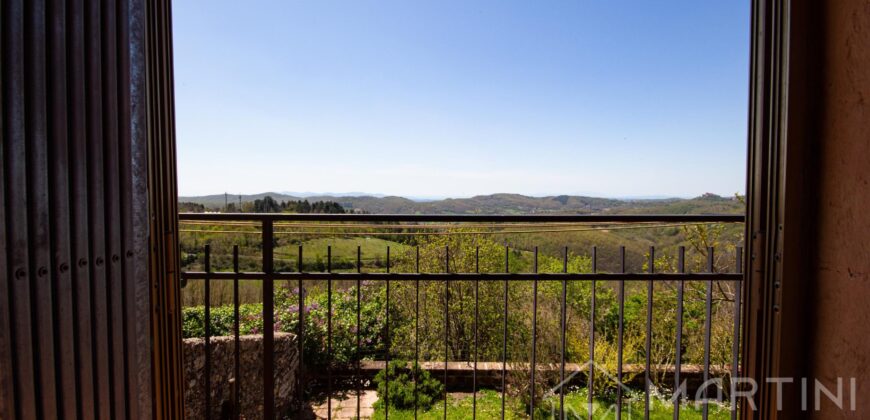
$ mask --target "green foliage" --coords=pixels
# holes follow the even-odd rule
[[[394,360],[389,363],[386,369],[380,371],[374,379],[380,404],[387,399],[391,407],[402,409],[412,409],[416,406],[423,411],[430,409],[435,403],[443,398],[444,385],[436,379],[427,371],[422,369],[417,363],[413,363],[410,367],[408,362],[400,360]]]
[[[456,396],[448,395],[447,417],[451,419],[470,420],[474,418],[484,418],[488,419],[501,417],[501,393],[493,390],[479,390],[476,401],[476,417],[472,414],[474,405],[471,395]],[[584,420],[588,418],[587,394],[584,389],[566,392],[564,400],[565,419],[576,420]],[[390,408],[389,418],[396,420],[439,420],[445,417],[441,406],[434,406],[427,410],[418,409],[416,414],[414,408],[404,409]],[[534,419],[559,419],[559,395],[551,395],[536,407]],[[651,401],[650,420],[669,420],[673,418],[673,406],[670,400],[655,396]],[[644,402],[642,394],[629,394],[623,406],[623,418],[643,418]],[[615,420],[613,401],[594,398],[592,418],[598,420]],[[508,396],[504,419],[514,419],[529,418],[516,398]],[[691,402],[687,402],[681,405],[680,419],[697,420],[702,419],[701,407]],[[729,407],[716,403],[711,403],[709,411],[709,420],[724,420],[730,418]],[[376,404],[376,409],[372,418],[376,420],[386,419],[383,405]]]
[[[314,288],[307,294],[303,310],[305,363],[311,366],[324,366],[330,361],[327,357],[328,317],[330,302],[332,306],[332,363],[348,363],[363,358],[372,358],[384,352],[386,324],[385,309],[385,290],[378,285],[364,284],[360,289],[360,339],[362,346],[357,352],[356,343],[356,312],[357,304],[355,288],[334,289],[330,297],[325,290]],[[288,287],[278,287],[275,294],[275,331],[297,333],[299,310],[297,289]],[[241,335],[261,334],[263,330],[262,303],[239,305],[240,319],[239,331]],[[182,308],[182,337],[203,337],[205,333],[205,311],[203,306]],[[234,315],[232,306],[211,307],[211,336],[230,335],[234,334]]]
[[[448,394],[447,409],[447,418],[463,420],[482,419],[494,419],[501,418],[501,393],[493,390],[480,390],[477,395],[476,408],[476,416],[472,416],[472,408],[474,404],[470,395],[458,396]],[[389,419],[398,420],[440,420],[444,418],[443,407],[439,404],[433,406],[427,410],[417,409],[415,414],[414,408],[402,409],[390,407],[389,414]],[[505,419],[514,420],[529,417],[521,415],[522,407],[510,396],[506,402]],[[383,404],[375,404],[375,411],[372,417],[373,420],[386,420],[386,415]]]
[[[205,212],[206,208],[203,204],[191,202],[182,202],[184,201],[178,203],[178,211],[181,213],[200,213]]]
[[[182,333],[184,338],[205,337],[205,309],[202,305],[195,307],[187,307],[182,309]],[[234,312],[232,306],[211,307],[210,315],[211,336],[233,335],[234,331]],[[244,304],[239,306],[240,322],[240,335],[252,334],[261,329],[262,325],[262,304]]]
[[[281,211],[281,207],[272,197],[267,195],[262,199],[258,199],[254,201],[253,207],[253,211],[259,213],[276,213]]]
[[[281,212],[304,213],[345,213],[345,209],[338,203],[333,201],[318,201],[311,203],[307,200],[287,201],[277,202],[272,196],[267,195],[260,199],[255,199],[253,203],[252,211],[259,213],[277,213]]]
[[[566,361],[581,364],[589,359],[590,332],[595,334],[595,364],[601,369],[615,373],[619,323],[618,281],[597,281],[595,288],[596,308],[592,314],[592,281],[537,281],[537,330],[532,325],[533,282],[471,281],[391,281],[388,304],[386,281],[363,282],[361,290],[360,325],[361,347],[356,346],[356,288],[353,282],[333,281],[331,300],[326,292],[326,281],[306,281],[305,322],[306,365],[323,366],[331,362],[327,357],[328,305],[332,316],[332,363],[340,364],[362,359],[385,360],[386,350],[386,321],[389,310],[391,357],[408,359],[418,354],[421,361],[434,360],[469,361],[476,355],[480,361],[501,361],[503,357],[518,367],[530,361],[532,336],[536,332],[536,355],[538,363],[558,363],[561,352],[561,288],[566,287]],[[681,347],[683,364],[702,363],[707,282],[684,282],[682,343],[675,343],[678,282],[660,281],[653,284],[651,351],[649,357],[657,376],[652,381],[666,392],[673,385],[664,380],[664,374],[675,362],[677,344]],[[276,245],[276,267],[285,264],[295,268],[296,246],[305,244],[305,269],[315,271],[325,270],[325,247],[332,246],[333,270],[354,269],[356,247],[361,245],[365,272],[385,272],[385,247],[390,246],[392,272],[416,272],[418,248],[381,239],[350,237],[313,238],[304,237],[281,237]],[[448,270],[454,273],[504,273],[506,252],[502,235],[463,234],[465,229],[454,229],[451,235],[417,236],[407,242],[419,246],[419,272],[439,273]],[[707,246],[716,247],[714,266],[717,271],[733,271],[734,245],[742,242],[742,232],[737,225],[709,224],[675,229],[669,247],[656,247],[655,272],[676,272],[676,244],[687,245],[687,271],[705,271]],[[624,364],[633,365],[645,362],[647,283],[625,281],[623,346]],[[734,284],[727,282],[712,282],[712,319],[711,364],[724,367],[730,362],[733,328]],[[275,306],[276,330],[294,332],[298,323],[298,296],[295,283],[276,283]],[[532,248],[513,245],[507,250],[507,272],[532,272],[534,257]],[[508,392],[518,404],[528,406],[530,397],[528,369],[511,369]],[[539,248],[537,270],[543,273],[563,272],[563,247]],[[242,334],[262,333],[261,304],[248,302],[240,307]],[[232,333],[232,306],[213,308],[212,331],[216,335]],[[184,309],[184,337],[203,335],[201,307]],[[580,248],[569,250],[568,273],[591,272],[591,258]],[[558,375],[543,370],[536,374],[536,407],[545,396],[541,393],[558,382]],[[596,375],[595,394],[607,398],[617,386],[604,375]],[[627,271],[648,271],[645,245],[637,246],[636,261]],[[609,246],[598,248],[598,271],[613,271],[602,267],[602,255],[617,249]],[[502,351],[505,322],[507,326],[507,355]],[[219,235],[207,237],[215,251]],[[215,285],[220,282],[212,282],[212,302],[216,302]],[[657,238],[631,233],[644,241]],[[190,249],[194,256],[197,245],[195,238]],[[257,249],[257,235],[249,248]],[[219,259],[213,254],[213,268]],[[254,271],[260,262],[254,257]]]
[[[332,350],[332,362],[336,364],[348,363],[363,358],[372,359],[382,357],[385,352],[386,323],[385,288],[374,282],[362,282],[360,289],[360,321],[359,334],[362,348],[356,348],[357,332],[357,304],[356,287],[333,288],[331,295],[321,288],[310,287],[303,314],[305,320],[304,343],[306,350],[305,363],[323,367],[329,363],[327,348],[330,306],[331,304]],[[298,296],[294,289],[284,288],[276,293],[275,312],[276,330],[295,332],[298,316]]]

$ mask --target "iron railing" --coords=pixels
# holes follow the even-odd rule
[[[275,281],[296,281],[298,286],[297,350],[299,363],[296,369],[298,415],[302,418],[305,378],[316,373],[305,371],[304,331],[305,280],[326,282],[329,299],[326,357],[332,354],[332,305],[333,281],[355,281],[357,302],[356,321],[360,325],[360,283],[367,280],[383,281],[386,288],[386,363],[390,361],[390,331],[389,309],[391,281],[415,284],[416,296],[415,332],[419,332],[420,281],[443,281],[447,291],[452,281],[470,281],[474,283],[474,344],[472,389],[474,397],[473,412],[477,416],[478,368],[478,290],[481,282],[502,282],[504,288],[501,375],[501,418],[505,417],[508,361],[508,284],[516,282],[532,282],[532,348],[530,361],[531,414],[535,412],[535,373],[540,370],[536,354],[538,334],[538,282],[543,281],[561,281],[561,348],[559,372],[559,417],[564,418],[567,282],[590,282],[592,287],[589,341],[588,382],[594,382],[596,287],[598,282],[606,281],[618,284],[619,311],[616,379],[620,385],[624,379],[623,344],[626,282],[646,282],[647,298],[644,376],[645,418],[649,418],[650,411],[652,307],[654,284],[660,282],[676,282],[677,294],[674,378],[675,390],[681,386],[681,360],[685,282],[706,282],[705,304],[703,380],[705,385],[710,378],[711,316],[714,282],[727,282],[735,285],[734,316],[730,373],[732,378],[737,377],[739,368],[740,299],[743,276],[742,249],[737,243],[732,272],[716,272],[714,265],[714,249],[707,248],[705,273],[687,271],[685,247],[678,247],[677,270],[673,272],[655,272],[656,247],[649,247],[648,269],[643,272],[630,272],[626,266],[625,246],[619,248],[619,269],[614,272],[598,272],[598,247],[591,247],[592,272],[577,273],[568,271],[568,247],[564,251],[563,269],[561,273],[538,273],[538,247],[533,248],[534,260],[531,272],[511,273],[509,267],[511,247],[505,246],[505,268],[503,273],[482,273],[479,269],[479,254],[475,253],[475,272],[450,272],[450,249],[445,249],[444,271],[440,272],[420,273],[420,251],[417,247],[415,272],[393,272],[390,268],[390,249],[386,247],[386,272],[364,272],[359,247],[356,256],[356,271],[335,273],[332,268],[332,251],[328,247],[325,271],[305,272],[303,265],[303,246],[299,245],[296,271],[275,271],[274,246],[277,234],[292,234],[275,231],[276,224],[295,223],[299,226],[313,226],[300,223],[336,223],[330,226],[389,228],[422,228],[432,223],[442,223],[441,227],[462,227],[473,223],[502,224],[509,226],[562,226],[563,231],[568,224],[639,224],[660,223],[653,227],[699,224],[744,223],[743,215],[416,215],[330,214],[268,214],[186,213],[179,216],[181,223],[216,223],[236,222],[259,226],[260,230],[237,233],[261,235],[262,271],[240,271],[239,245],[233,246],[232,271],[215,272],[212,268],[210,245],[204,245],[204,270],[181,272],[182,281],[204,281],[205,343],[205,379],[206,417],[212,416],[210,346],[210,286],[212,281],[232,281],[234,313],[234,375],[239,379],[239,280],[257,280],[262,282],[263,326],[263,418],[275,418],[274,383],[274,285]],[[444,372],[444,416],[447,417],[447,378],[449,351],[445,349]],[[616,419],[622,419],[623,393],[622,386],[616,386]],[[331,404],[333,372],[326,368],[327,404]],[[240,380],[234,382],[234,417],[238,417]],[[588,394],[589,418],[592,418],[593,391],[590,385]],[[680,418],[680,400],[674,400],[674,419]],[[450,323],[449,306],[444,305],[444,324]],[[414,363],[420,362],[415,333]],[[355,376],[360,376],[361,362],[358,358],[355,362]],[[703,403],[702,419],[708,418],[708,403]],[[449,346],[449,328],[445,325],[445,347]],[[737,406],[731,406],[731,419],[737,419]],[[351,235],[380,235],[376,232],[356,232]],[[360,348],[359,331],[357,327],[357,352]],[[385,404],[385,414],[389,416],[389,404]],[[356,382],[358,397],[361,383]],[[190,232],[215,232],[207,231],[186,230]],[[331,414],[331,405],[326,410]]]

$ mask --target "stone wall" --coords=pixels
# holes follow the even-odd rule
[[[263,343],[261,335],[240,336],[240,412],[244,419],[262,419],[263,371]],[[234,400],[232,397],[234,377],[234,337],[229,336],[211,337],[211,418],[219,419],[232,412]],[[296,369],[298,365],[297,341],[295,334],[275,332],[275,369],[274,373],[276,414],[287,413],[293,408],[296,392]],[[185,416],[189,419],[205,418],[205,395],[204,391],[205,373],[205,340],[201,338],[190,338],[183,341],[185,384],[184,396],[185,402]]]

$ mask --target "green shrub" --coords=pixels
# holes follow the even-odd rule
[[[432,407],[434,403],[442,399],[445,386],[439,381],[431,376],[429,372],[424,370],[416,362],[409,368],[409,362],[398,360],[390,362],[386,369],[380,371],[374,379],[379,399],[377,404],[388,399],[390,406],[400,409],[414,408],[415,404],[421,410],[425,411]],[[387,394],[387,387],[390,388]]]
[[[361,348],[357,349],[356,289],[352,287],[333,290],[331,295],[332,353],[330,358],[327,349],[329,310],[329,299],[325,290],[313,288],[307,294],[304,309],[304,338],[305,364],[311,366],[324,366],[330,363],[343,364],[366,358],[382,358],[385,351],[386,314],[385,290],[381,285],[364,282],[360,298],[360,318],[359,335]],[[287,287],[280,287],[275,291],[274,314],[274,329],[278,332],[297,333],[299,311],[297,290]],[[239,310],[240,326],[240,335],[263,334],[262,303],[241,304]],[[182,333],[184,338],[205,337],[205,316],[204,305],[182,308]],[[211,336],[225,336],[234,334],[234,314],[232,305],[210,307]]]
[[[205,337],[205,315],[204,306],[182,308],[182,333],[184,338]],[[234,334],[234,312],[232,306],[217,306],[211,308],[210,318],[211,336],[225,336]],[[262,325],[261,315],[262,311],[262,304],[244,304],[239,306],[240,328],[240,335],[255,334],[261,329]]]

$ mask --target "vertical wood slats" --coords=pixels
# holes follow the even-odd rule
[[[158,418],[181,418],[183,414],[183,391],[181,341],[179,269],[176,232],[178,224],[175,155],[175,141],[171,14],[171,0],[146,0],[144,13],[146,94],[146,116],[148,168],[148,199],[150,230],[150,251],[149,255],[151,292],[151,328],[152,346],[153,404],[154,416]]]
[[[25,86],[26,98],[24,103],[27,206],[27,217],[30,266],[30,292],[32,325],[35,329],[33,346],[35,374],[40,385],[38,389],[38,414],[45,418],[57,418],[57,385],[54,373],[54,349],[52,312],[43,309],[54,307],[48,269],[50,246],[48,228],[48,182],[46,96],[46,69],[45,4],[42,0],[25,1],[24,39],[25,57]]]
[[[147,268],[133,257],[149,248],[134,219],[135,206],[146,206],[145,189],[132,184],[147,170],[146,154],[135,153],[133,130],[134,108],[142,120],[144,95],[132,96],[133,76],[131,62],[144,62],[144,55],[131,57],[131,40],[143,38],[142,21],[131,22],[131,11],[144,11],[145,0],[12,0],[0,2],[0,56],[2,60],[0,114],[0,130],[4,139],[0,151],[0,311],[0,419],[50,418],[70,419],[150,417],[150,408],[139,404],[152,382],[147,349],[131,349],[130,343],[144,342],[131,334],[147,330],[148,317],[141,314],[149,296],[132,296],[135,285],[148,283]],[[153,164],[174,168],[174,153]]]
[[[89,245],[91,257],[91,296],[92,312],[91,325],[93,342],[92,355],[95,368],[95,390],[98,410],[95,417],[102,419],[109,419],[112,412],[112,402],[110,391],[112,387],[111,356],[109,349],[107,297],[106,246],[106,227],[104,198],[103,121],[102,86],[101,12],[99,2],[85,1],[85,19],[86,119],[86,148],[89,160],[87,170],[88,224],[91,232]]]
[[[108,279],[107,293],[108,297],[108,334],[110,345],[112,384],[110,397],[113,403],[113,418],[125,418],[127,413],[127,401],[125,397],[127,389],[126,355],[124,350],[123,311],[121,252],[121,232],[122,228],[120,203],[122,199],[120,183],[119,152],[119,128],[118,119],[113,117],[118,115],[118,99],[121,89],[118,83],[118,65],[116,3],[111,1],[101,2],[101,15],[104,34],[101,38],[101,45],[104,57],[102,61],[103,105],[107,118],[103,118],[104,128],[104,166],[106,198],[105,202],[106,220],[106,263]]]
[[[67,76],[68,84],[69,141],[70,165],[69,171],[71,242],[71,262],[74,285],[75,324],[73,332],[76,337],[75,355],[78,374],[77,389],[80,400],[78,409],[81,416],[94,415],[97,409],[95,393],[95,380],[93,350],[93,332],[91,328],[91,276],[90,269],[91,256],[89,246],[91,234],[88,223],[87,180],[87,170],[88,162],[85,105],[85,75],[84,0],[73,0],[68,3],[67,20],[68,24],[69,64]]]
[[[9,267],[7,263],[6,228],[6,194],[5,181],[6,177],[5,166],[5,143],[0,143],[0,372],[11,372],[13,367],[12,360],[11,336],[12,328],[9,313],[9,304],[8,297],[10,296],[9,279]],[[9,381],[10,377],[0,377],[0,400],[0,416],[5,415],[10,418],[15,417],[14,405],[13,383]],[[5,122],[6,118],[4,101],[0,99],[0,135],[5,139],[7,135]],[[6,35],[0,27],[0,54],[5,60],[6,45],[2,42],[6,39]],[[5,69],[0,65],[0,91],[5,92],[5,82],[6,78]],[[0,22],[7,26],[4,16],[4,7],[0,4]]]
[[[33,359],[33,340],[31,336],[29,285],[30,267],[28,253],[26,175],[25,155],[24,82],[24,41],[23,32],[24,6],[22,0],[3,1],[3,41],[2,52],[4,127],[4,177],[6,197],[5,213],[7,273],[9,288],[3,311],[10,312],[11,369],[2,382],[13,385],[13,401],[3,404],[11,412],[15,412],[19,418],[37,418],[37,387]],[[14,138],[18,141],[7,141]]]
[[[60,0],[49,0],[47,8],[50,35],[48,40],[49,68],[53,69],[48,80],[49,102],[48,116],[49,120],[49,172],[51,189],[50,193],[49,208],[51,213],[50,230],[52,259],[50,269],[54,273],[52,286],[57,309],[54,313],[56,367],[60,389],[69,390],[73,398],[61,398],[58,403],[62,418],[76,418],[78,412],[77,403],[80,399],[76,381],[75,351],[64,351],[75,348],[73,292],[70,270],[70,215],[68,179],[69,175],[69,165],[66,67],[66,3]]]

